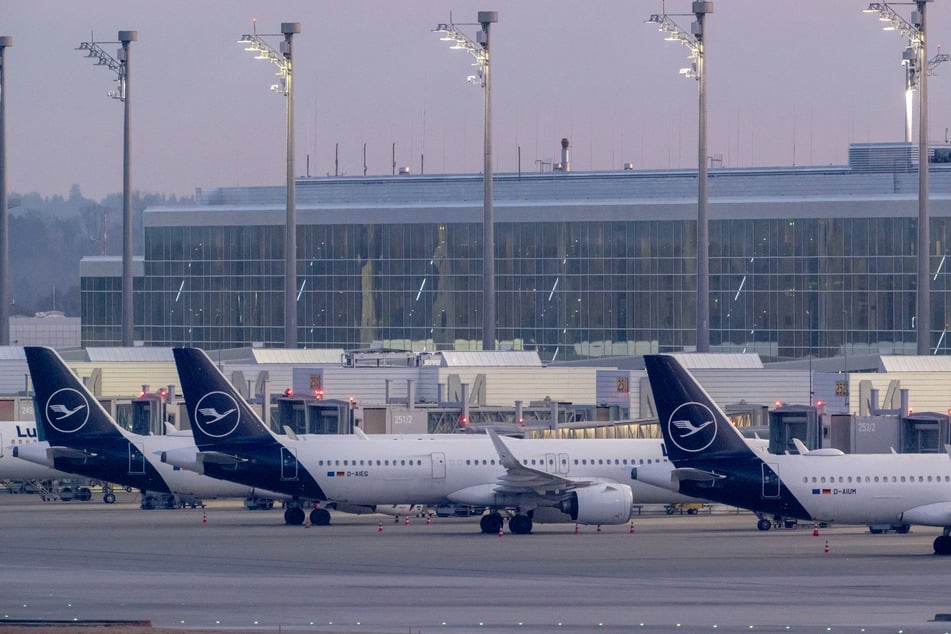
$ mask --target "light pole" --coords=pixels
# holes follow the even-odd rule
[[[441,40],[453,42],[452,49],[467,50],[476,60],[477,74],[468,76],[469,82],[482,86],[484,98],[484,160],[483,177],[484,185],[483,214],[483,325],[482,350],[495,350],[496,335],[495,259],[492,153],[491,118],[491,84],[489,42],[490,25],[498,22],[498,11],[479,11],[478,22],[481,27],[475,43],[456,29],[456,25],[451,22],[447,24],[439,24],[434,31],[443,34]]]
[[[129,91],[130,81],[130,43],[137,40],[137,31],[118,31],[118,42],[102,42],[112,44],[121,44],[121,48],[117,52],[117,59],[111,56],[94,41],[82,42],[76,50],[87,51],[87,57],[96,59],[96,65],[105,66],[116,74],[117,90],[107,92],[107,95],[124,103],[123,148],[123,243],[122,266],[121,311],[121,345],[130,348],[133,344],[134,315],[133,300],[133,253],[131,166],[130,156],[131,116]]]
[[[916,316],[916,351],[918,355],[928,355],[930,348],[931,309],[929,263],[930,237],[930,221],[928,205],[929,192],[928,133],[928,115],[927,70],[929,66],[926,41],[926,6],[931,0],[915,0],[916,9],[910,22],[903,19],[886,3],[871,3],[863,12],[879,14],[880,20],[887,23],[885,30],[897,30],[909,40],[909,48],[914,54],[903,56],[909,63],[913,57],[917,70],[919,97],[919,144],[918,169],[919,173],[917,262],[918,266],[916,292],[917,299]]]
[[[297,326],[298,322],[296,284],[297,277],[296,212],[296,196],[294,172],[294,130],[292,52],[293,34],[300,34],[300,23],[285,22],[281,24],[281,34],[257,34],[255,20],[252,33],[243,35],[238,43],[246,44],[245,50],[258,53],[254,59],[266,59],[278,67],[279,83],[271,85],[271,90],[286,97],[286,115],[287,125],[286,148],[286,205],[284,291],[285,348],[292,349],[297,347]],[[273,49],[263,38],[283,36],[284,40],[280,44],[280,50]]]
[[[709,249],[708,206],[707,131],[705,43],[705,16],[713,11],[713,3],[708,1],[693,1],[692,12],[696,19],[689,33],[684,31],[666,14],[652,14],[646,22],[657,24],[660,31],[667,33],[667,40],[682,43],[690,52],[691,66],[680,70],[680,74],[688,78],[696,79],[698,83],[698,196],[697,251],[696,314],[696,352],[709,352],[710,341],[709,326]]]
[[[882,30],[897,31],[908,39],[910,45],[903,51],[901,64],[905,69],[905,143],[911,143],[913,130],[913,94],[918,88],[918,78],[920,71],[918,51],[914,45],[918,37],[916,25],[910,23],[895,12],[890,5],[883,3],[872,3],[862,12],[869,13],[878,13],[880,21],[886,23]],[[939,44],[939,52],[927,62],[926,74],[932,77],[938,65],[951,61],[951,55],[941,53]]]
[[[5,50],[13,45],[13,36],[0,36],[0,345],[10,345],[9,323],[10,303],[9,240],[9,214],[8,203],[7,176],[6,136],[5,114],[6,108],[6,65]]]

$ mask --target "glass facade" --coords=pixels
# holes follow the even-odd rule
[[[711,197],[710,231],[711,351],[756,352],[771,360],[872,353],[915,354],[916,201],[906,196],[879,196],[866,207],[843,203],[834,193],[803,205],[780,197],[731,201]],[[497,335],[502,347],[537,350],[544,361],[691,349],[695,340],[696,211],[686,175],[683,198],[674,204],[619,192],[612,201],[573,202],[567,211],[558,191],[548,197],[513,189],[506,203],[504,186],[496,204]],[[448,204],[417,209],[405,200],[359,207],[343,215],[331,208],[308,217],[306,195],[297,238],[298,342],[303,347],[365,348],[377,341],[387,348],[468,350],[481,348],[482,301],[480,200],[463,213]],[[146,223],[144,269],[136,295],[136,338],[155,346],[192,345],[208,348],[283,345],[283,230],[272,209],[253,221],[229,221],[230,208],[204,203],[193,224],[160,210]],[[951,244],[951,197],[943,196],[933,205],[931,234],[932,310],[931,348],[941,355],[947,351],[946,318],[951,312],[946,254]],[[119,339],[117,278],[83,278],[83,345],[117,345]],[[359,178],[346,186],[363,192]],[[603,177],[623,184],[624,174]]]

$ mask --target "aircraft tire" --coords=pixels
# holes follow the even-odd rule
[[[111,504],[115,503],[116,499],[115,493],[108,492],[103,495],[103,502],[107,504]]]
[[[771,529],[773,523],[769,519],[765,518],[761,518],[757,523],[757,529],[761,531],[767,531]]]
[[[895,532],[898,534],[906,534],[910,532],[910,525],[906,524],[902,524],[895,528]]]
[[[525,515],[515,515],[509,519],[509,529],[512,534],[530,534],[532,529],[533,524],[531,518]]]
[[[951,537],[942,535],[935,538],[933,545],[935,554],[940,555],[951,555]]]
[[[299,525],[303,524],[305,517],[304,511],[298,505],[285,510],[284,515],[285,523],[289,525]]]
[[[329,511],[321,508],[322,509],[312,509],[310,513],[310,521],[313,526],[326,526],[331,524],[331,516]]]
[[[484,515],[480,520],[480,527],[482,532],[486,534],[497,534],[502,527],[503,523],[503,520],[500,514],[495,512]]]

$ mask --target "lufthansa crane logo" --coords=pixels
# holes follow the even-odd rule
[[[195,408],[193,420],[202,433],[212,438],[225,438],[236,430],[240,421],[240,412],[237,403],[233,397],[223,392],[215,391],[207,394],[201,398]]]
[[[75,389],[69,388],[62,388],[53,393],[47,401],[45,408],[45,417],[50,426],[59,432],[68,434],[77,432],[85,425],[89,417],[89,405],[84,395]]]
[[[695,453],[707,449],[715,440],[717,433],[717,428],[715,415],[706,405],[695,402],[688,402],[677,407],[671,415],[668,422],[668,432],[672,441],[677,447],[686,452]]]

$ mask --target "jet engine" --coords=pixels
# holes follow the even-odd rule
[[[621,524],[627,522],[631,516],[633,501],[633,496],[631,488],[624,485],[612,483],[602,483],[572,491],[560,504],[560,510],[569,516],[574,521],[584,524]]]

